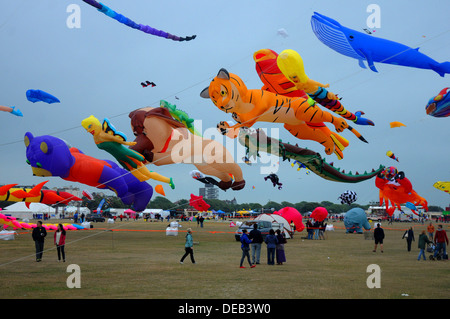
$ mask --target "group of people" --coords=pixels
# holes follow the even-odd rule
[[[42,261],[43,254],[44,250],[44,244],[47,233],[46,229],[42,225],[42,221],[38,221],[35,227],[32,232],[32,238],[35,242],[36,258],[36,262]],[[65,252],[64,248],[65,246],[66,232],[64,229],[62,224],[58,224],[57,229],[54,234],[54,244],[56,245],[57,251],[58,261],[61,261],[61,256],[64,263],[65,261]]]
[[[311,219],[309,219],[306,223],[307,234],[307,238],[305,239],[313,239],[317,240],[321,239],[325,239],[325,232],[327,224],[328,223],[324,223],[324,221],[311,221]]]
[[[429,243],[434,246],[432,259],[434,260],[438,255],[442,254],[443,258],[448,258],[447,255],[446,247],[449,243],[449,241],[446,232],[443,228],[443,224],[439,224],[437,229],[435,232],[435,228],[430,221],[430,223],[427,227],[427,230],[422,230],[419,236],[418,241],[419,254],[417,258],[418,262],[422,258],[426,261],[425,253],[426,247]],[[376,252],[379,243],[382,253],[383,251],[383,241],[385,236],[384,231],[379,223],[378,223],[376,228],[374,230],[374,234],[375,246],[373,252]],[[412,227],[411,227],[405,231],[401,239],[406,239],[407,245],[407,251],[411,251],[412,242],[415,241],[414,232]]]

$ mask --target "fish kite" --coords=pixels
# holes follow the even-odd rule
[[[387,151],[386,155],[392,159],[398,161],[396,162],[400,161],[398,159],[392,151]]]
[[[364,61],[366,61],[370,69],[375,72],[378,72],[375,67],[374,62],[405,66],[424,69],[430,69],[438,73],[441,77],[450,72],[450,62],[439,63],[421,52],[419,52],[419,48],[412,48],[396,42],[371,36],[345,27],[335,20],[315,12],[311,19],[312,30],[320,41],[335,51],[341,54],[358,60],[360,67],[365,68]]]
[[[196,35],[184,37],[180,37],[161,30],[156,29],[146,25],[139,24],[124,16],[114,11],[105,5],[94,0],[81,0],[84,2],[96,8],[101,12],[113,19],[134,29],[142,31],[146,33],[175,41],[189,41],[195,39]]]
[[[29,101],[35,103],[40,101],[45,102],[49,104],[56,103],[60,103],[60,100],[54,96],[48,93],[41,90],[31,90],[31,89],[26,92],[26,96],[28,100]]]
[[[426,106],[426,113],[431,116],[436,117],[446,117],[450,116],[450,87],[447,87],[440,91],[439,94],[430,99],[427,105]]]

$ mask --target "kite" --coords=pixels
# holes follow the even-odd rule
[[[193,123],[194,123],[194,119],[190,118],[188,114],[184,111],[179,109],[177,109],[176,105],[170,103],[164,100],[160,100],[160,107],[166,108],[174,119],[181,123],[185,125],[188,130],[193,134],[200,136],[201,136],[201,133],[196,130]]]
[[[390,122],[390,128],[394,128],[399,127],[406,126],[406,125],[402,123],[397,121],[392,121],[394,122]]]
[[[93,200],[94,198],[92,194],[88,191],[87,190],[83,190],[82,193],[82,195],[88,199],[89,200]]]
[[[357,196],[356,192],[347,190],[347,191],[341,194],[338,199],[342,200],[341,201],[341,204],[347,204],[349,205],[357,200]]]
[[[153,82],[145,81],[147,82],[141,82],[141,86],[144,88],[149,86],[154,87],[157,85]]]
[[[433,184],[434,187],[442,191],[446,192],[450,194],[450,182],[446,181],[438,181]]]
[[[364,125],[374,125],[373,121],[360,117],[364,113],[360,111],[354,114],[345,109],[339,101],[339,99],[334,93],[327,91],[329,84],[323,84],[309,78],[305,73],[303,61],[300,55],[296,51],[288,49],[283,51],[277,56],[276,61],[277,66],[284,76],[287,79],[293,83],[297,89],[304,92],[318,103],[346,119],[355,122],[355,124]]]
[[[277,35],[279,35],[284,38],[287,38],[289,36],[287,32],[284,28],[281,28],[277,30]]]
[[[213,178],[208,176],[205,176],[204,174],[197,170],[192,170],[190,173],[191,177],[205,184],[210,184],[218,186],[219,182]]]
[[[73,147],[69,148],[63,140],[49,135],[38,136],[34,137],[30,132],[26,132],[24,139],[26,150],[27,163],[32,167],[33,176],[57,176],[67,181],[76,182],[102,189],[109,189],[115,192],[125,205],[132,205],[136,211],[143,211],[149,203],[153,193],[153,188],[145,182],[141,182],[135,177],[120,167],[114,162],[107,160],[100,160],[86,155],[79,150]]]
[[[3,224],[5,229],[10,226],[11,227],[15,230],[18,229],[27,229],[29,230],[34,228],[38,226],[36,224],[28,223],[21,221],[14,217],[8,216],[5,215],[0,213],[0,224]],[[74,230],[85,229],[85,227],[80,225],[74,224],[70,224],[64,223],[66,224],[62,224],[64,229],[67,230]],[[57,228],[57,224],[43,224],[42,227],[43,227],[47,230],[56,230]]]
[[[294,167],[296,163],[298,166],[297,171],[300,171],[302,167],[306,169],[306,174],[310,175],[310,172],[307,166],[304,164],[296,160],[294,160],[294,162],[290,165],[293,167]]]
[[[389,150],[390,151],[387,151],[386,155],[392,159],[398,161],[396,162],[400,161],[398,159],[393,152]]]
[[[135,136],[135,140],[136,144],[130,147],[130,148],[143,155],[147,161],[158,166],[179,163],[188,163],[192,164],[201,172],[206,175],[211,175],[219,178],[218,186],[223,190],[229,189],[240,190],[245,187],[245,182],[240,166],[234,162],[233,157],[229,151],[221,144],[214,140],[204,138],[190,132],[186,125],[175,119],[167,108],[161,107],[156,108],[148,107],[135,110],[129,114],[131,121],[131,126]],[[233,181],[229,174],[233,175],[235,180]]]
[[[364,209],[363,209],[359,207],[355,207],[346,212],[344,216],[344,225],[346,229],[346,233],[353,233],[362,234],[364,229],[365,230],[369,230],[372,228],[371,227]]]
[[[312,218],[316,221],[322,222],[323,221],[327,218],[328,214],[328,212],[326,208],[322,207],[316,207],[312,212],[310,216]]]
[[[251,166],[252,164],[252,163],[249,158],[245,156],[245,157],[242,158],[243,162],[248,165]]]
[[[173,190],[175,187],[172,178],[165,177],[157,173],[149,171],[143,163],[145,160],[144,156],[135,151],[125,147],[124,145],[130,146],[136,144],[135,142],[127,142],[125,134],[116,130],[109,120],[105,118],[102,125],[98,119],[92,115],[81,122],[81,123],[88,133],[92,134],[95,143],[98,148],[104,150],[109,153],[120,163],[122,167],[129,171],[142,182],[151,179],[157,180],[169,184]]]
[[[342,26],[339,22],[318,13],[314,12],[311,21],[313,31],[319,40],[326,45],[337,52],[344,55],[358,60],[360,67],[365,68],[364,61],[366,61],[370,69],[375,72],[378,72],[375,67],[374,62],[405,66],[424,69],[430,69],[436,72],[443,78],[446,73],[450,73],[450,62],[439,63],[421,52],[419,52],[419,48],[414,49],[402,44],[388,40],[374,37]]]
[[[190,198],[189,205],[193,207],[197,210],[201,212],[207,211],[210,207],[211,206],[204,201],[202,196],[196,196],[192,194],[191,193]]]
[[[426,106],[426,113],[431,116],[436,117],[446,117],[450,116],[450,87],[447,87],[440,91],[438,95],[435,96],[429,100],[427,105]]]
[[[22,112],[18,109],[16,110],[14,106],[13,107],[1,106],[0,104],[0,111],[8,112],[14,115],[21,117],[23,117],[23,116]]]
[[[156,185],[155,187],[155,191],[159,194],[164,195],[162,196],[166,196],[162,185]]]
[[[81,201],[81,199],[76,196],[66,192],[50,190],[46,189],[42,189],[48,181],[46,181],[38,184],[31,189],[27,188],[15,188],[16,184],[11,184],[5,185],[0,187],[0,201],[21,202],[25,202],[26,207],[29,208],[31,203],[42,203],[48,205],[62,204],[67,205],[71,201]]]
[[[334,163],[328,163],[322,158],[320,154],[308,149],[303,148],[282,142],[278,139],[268,137],[263,130],[258,129],[254,132],[249,130],[241,129],[238,137],[239,143],[245,147],[249,158],[259,156],[259,152],[261,151],[281,157],[284,160],[292,160],[301,162],[310,170],[324,179],[336,182],[355,183],[369,179],[375,176],[384,170],[384,166],[380,165],[377,170],[372,169],[369,173],[365,171],[362,175],[356,171],[353,175],[351,171],[347,173],[339,168],[334,167]]]
[[[147,25],[138,24],[130,19],[114,11],[105,5],[94,0],[81,0],[84,2],[96,8],[101,12],[113,19],[132,28],[145,32],[145,33],[157,36],[175,41],[189,41],[195,39],[196,35],[184,37],[181,37],[173,35],[164,31],[153,28]]]
[[[29,90],[26,93],[27,100],[34,103],[41,101],[49,104],[56,103],[60,103],[60,100],[54,96],[48,93],[41,90]]]
[[[283,123],[285,128],[296,138],[315,141],[323,145],[327,155],[335,153],[339,160],[343,158],[343,149],[350,144],[348,140],[331,131],[323,122],[332,123],[338,133],[348,129],[363,141],[368,142],[343,119],[339,118],[328,112],[321,110],[311,98],[306,99],[301,97],[291,98],[262,90],[248,90],[244,83],[237,75],[231,74],[226,70],[222,68],[211,82],[209,87],[205,88],[200,94],[201,97],[211,99],[215,106],[224,112],[232,114],[232,118],[238,123],[232,127],[226,122],[222,121],[217,126],[219,132],[232,138],[236,138],[241,127],[251,127],[257,122]]]
[[[362,29],[368,34],[372,34],[372,32],[366,28]]]
[[[408,178],[406,178],[404,172],[400,172],[394,167],[388,167],[385,171],[378,174],[375,180],[375,185],[379,190],[380,206],[385,205],[387,214],[391,217],[396,208],[401,211],[401,205],[409,202],[417,206],[421,205],[428,212],[428,205],[426,199],[418,195],[412,188],[412,184]],[[392,206],[389,208],[389,200]]]
[[[285,219],[289,223],[293,222],[295,226],[295,231],[299,232],[303,231],[305,227],[303,223],[302,216],[299,211],[292,207],[285,207],[278,211],[275,211],[274,214],[279,215]]]
[[[272,173],[265,177],[264,176],[264,180],[267,181],[269,178],[273,184],[273,187],[279,186],[278,187],[279,190],[282,189],[282,183],[279,182],[279,178],[276,174]]]

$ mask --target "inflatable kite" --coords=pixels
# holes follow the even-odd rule
[[[65,142],[58,138],[48,135],[34,137],[30,132],[26,132],[24,139],[26,150],[27,163],[32,167],[33,176],[57,176],[67,181],[76,182],[102,189],[109,189],[115,192],[125,205],[132,205],[136,211],[143,211],[149,203],[153,193],[153,188],[145,182],[141,182],[134,176],[130,174],[126,170],[121,168],[114,162],[107,160],[100,160],[86,155],[79,150],[73,147],[69,148]]]
[[[328,214],[328,212],[326,208],[322,207],[316,207],[312,212],[310,216],[312,218],[316,221],[322,222],[323,221],[327,218]]]
[[[147,81],[145,82],[141,82],[141,86],[144,88],[149,86],[154,87],[157,85],[153,82]]]
[[[371,228],[370,224],[367,218],[367,216],[365,212],[362,208],[358,207],[355,207],[346,212],[344,216],[344,224],[346,229],[346,233],[355,233],[362,234],[364,230],[370,230]]]
[[[450,87],[447,87],[440,91],[439,94],[429,100],[428,104],[426,106],[426,113],[431,116],[436,117],[446,117],[450,116]]]
[[[439,181],[435,183],[434,182],[433,186],[438,189],[448,193],[450,194],[450,182],[446,181]]]
[[[418,195],[413,189],[410,180],[406,178],[404,172],[397,172],[396,167],[388,167],[385,171],[378,174],[375,180],[375,185],[379,190],[380,206],[385,205],[387,214],[391,217],[396,208],[401,211],[401,205],[409,202],[417,206],[421,205],[428,212],[428,204],[425,198]],[[389,208],[389,202],[393,205]]]
[[[148,107],[133,111],[129,115],[131,122],[132,129],[136,137],[135,140],[136,144],[130,147],[130,148],[143,155],[148,162],[158,166],[179,163],[188,163],[192,164],[201,172],[205,175],[211,175],[217,177],[220,181],[217,185],[223,190],[230,189],[239,190],[245,187],[245,182],[240,166],[235,163],[231,154],[223,145],[214,140],[204,138],[196,134],[192,134],[186,126],[175,119],[167,108],[160,107],[156,108]],[[230,174],[235,177],[233,181]]]
[[[93,200],[94,198],[92,194],[88,191],[87,190],[83,190],[82,193],[82,195],[88,199],[89,200]]]
[[[322,84],[309,78],[305,73],[304,68],[303,61],[301,57],[296,51],[288,49],[281,52],[276,58],[276,63],[284,78],[280,77],[284,82],[286,78],[293,83],[299,92],[304,92],[318,103],[346,119],[352,121],[356,124],[363,125],[374,125],[373,121],[360,117],[364,113],[360,111],[354,114],[345,109],[335,94],[326,90],[329,86],[329,84]],[[259,60],[267,54],[267,50],[259,50],[254,55],[254,59],[257,65]],[[270,50],[268,58],[277,53]]]
[[[145,158],[137,152],[125,147],[124,145],[133,145],[137,143],[133,142],[127,142],[125,134],[116,130],[111,124],[108,119],[105,118],[102,125],[98,119],[91,115],[91,116],[83,120],[81,123],[88,133],[92,134],[96,145],[100,149],[104,150],[109,153],[120,163],[122,167],[129,171],[142,182],[151,179],[157,180],[169,184],[173,190],[175,187],[172,178],[168,178],[154,172],[150,172],[144,164]]]
[[[293,167],[297,164],[298,166],[297,171],[300,171],[302,167],[306,169],[306,174],[310,175],[310,171],[306,165],[296,160],[294,160],[294,162],[290,165]]]
[[[113,19],[114,19],[123,24],[129,27],[145,32],[145,33],[168,39],[175,41],[189,41],[195,39],[196,35],[184,37],[181,37],[173,35],[164,31],[153,28],[147,25],[138,24],[126,17],[114,11],[105,5],[94,0],[81,0],[84,2],[96,8],[101,12]]]
[[[347,204],[349,205],[357,200],[357,196],[356,192],[347,190],[347,191],[341,194],[338,199],[340,199],[342,205],[343,204]]]
[[[302,232],[303,231],[305,227],[302,220],[302,216],[300,212],[299,211],[292,207],[285,207],[278,211],[275,211],[274,214],[279,215],[285,219],[289,223],[293,222],[295,226],[295,230],[298,232]]]
[[[23,117],[23,116],[22,112],[18,109],[16,110],[14,106],[13,107],[1,106],[0,104],[0,111],[8,112],[14,115],[18,116]]]
[[[334,167],[334,163],[328,163],[322,158],[320,154],[308,149],[301,148],[287,143],[283,143],[278,139],[271,138],[266,135],[264,131],[259,129],[253,132],[249,130],[240,129],[239,138],[239,143],[245,147],[248,158],[257,157],[261,151],[281,157],[283,161],[291,159],[302,163],[310,170],[324,179],[336,182],[355,183],[363,181],[374,177],[385,169],[381,164],[377,170],[372,169],[369,173],[365,171],[362,175],[357,171],[353,175],[351,171],[347,173],[339,168]]]
[[[357,137],[366,142],[364,138],[343,119],[320,109],[311,98],[306,99],[301,97],[291,98],[262,90],[248,90],[243,81],[236,75],[228,73],[226,69],[221,69],[216,77],[211,81],[210,85],[201,92],[200,96],[204,98],[210,98],[216,107],[224,112],[232,114],[232,118],[238,123],[232,127],[226,122],[221,122],[216,126],[222,134],[235,139],[239,133],[239,128],[245,127],[250,128],[257,122],[283,123],[285,128],[296,138],[315,141],[325,146],[325,153],[329,155],[335,153],[339,160],[343,158],[343,149],[350,144],[346,139],[335,133],[331,132],[324,122],[333,124],[337,132],[341,132],[347,129],[354,133]]]
[[[54,96],[48,93],[41,90],[29,90],[26,93],[27,100],[34,103],[41,101],[49,104],[56,103],[60,103],[60,100]]]
[[[71,201],[82,201],[78,197],[67,192],[50,190],[41,188],[49,181],[45,181],[38,184],[32,188],[15,188],[16,184],[11,184],[5,185],[0,187],[0,201],[20,202],[24,202],[28,209],[31,203],[41,203],[49,205],[62,204],[67,205]]]
[[[190,173],[190,174],[192,178],[201,182],[205,184],[210,184],[218,186],[219,184],[219,182],[213,178],[208,176],[205,176],[204,174],[197,170],[192,170]]]
[[[29,230],[34,228],[38,226],[37,225],[33,223],[28,223],[21,221],[14,217],[8,216],[5,215],[0,213],[0,224],[2,224],[5,229],[10,226],[11,227],[15,230],[18,229],[25,229]],[[85,227],[80,225],[74,224],[70,224],[64,223],[66,224],[62,224],[64,229],[67,230],[76,230],[85,229]],[[43,227],[47,230],[56,230],[58,225],[56,224],[43,224],[42,227]]]
[[[191,193],[190,198],[189,205],[193,207],[197,210],[201,212],[207,211],[210,207],[211,206],[204,201],[202,196],[196,196],[192,194]]]
[[[269,178],[273,185],[273,187],[279,186],[278,187],[278,189],[282,189],[282,183],[279,182],[279,177],[275,174],[272,173],[265,177],[264,176],[264,180],[267,181]]]
[[[186,127],[191,133],[196,135],[201,136],[201,133],[196,130],[193,123],[194,123],[194,119],[190,118],[188,114],[182,110],[178,109],[177,109],[176,105],[170,103],[164,100],[160,100],[160,107],[166,108],[174,119],[186,126]]]
[[[388,40],[374,37],[342,26],[339,22],[315,12],[311,20],[312,29],[319,40],[326,45],[337,52],[344,55],[358,60],[360,67],[365,68],[364,61],[366,61],[370,69],[375,72],[378,72],[375,67],[374,62],[405,66],[424,69],[430,69],[436,72],[443,77],[446,73],[450,73],[450,62],[439,63],[421,52],[419,52],[419,48],[414,49],[402,44]]]
[[[389,150],[390,151],[387,151],[386,155],[392,159],[398,161],[396,162],[400,161],[398,159],[393,152]]]

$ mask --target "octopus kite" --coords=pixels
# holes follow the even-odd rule
[[[238,124],[231,126],[226,122],[222,121],[217,126],[218,130],[229,137],[236,138],[239,133],[239,128],[251,127],[257,122],[283,123],[285,128],[294,136],[300,139],[316,141],[325,147],[325,153],[329,155],[334,153],[339,159],[343,158],[343,149],[350,144],[348,140],[330,130],[324,123],[332,123],[338,133],[348,129],[363,141],[368,142],[343,119],[337,117],[326,111],[322,111],[311,98],[306,99],[301,97],[291,98],[262,90],[248,90],[245,84],[237,75],[228,73],[226,69],[221,69],[216,77],[211,81],[210,85],[201,92],[200,96],[204,98],[210,98],[217,108],[226,113],[231,113],[233,118]]]
[[[418,195],[412,188],[412,184],[408,178],[406,178],[404,172],[398,172],[395,167],[389,167],[376,175],[375,184],[379,190],[380,206],[385,205],[387,214],[391,217],[396,208],[401,211],[401,205],[409,202],[417,206],[421,205],[428,212],[428,204],[425,198]],[[389,208],[389,200],[392,206]]]

